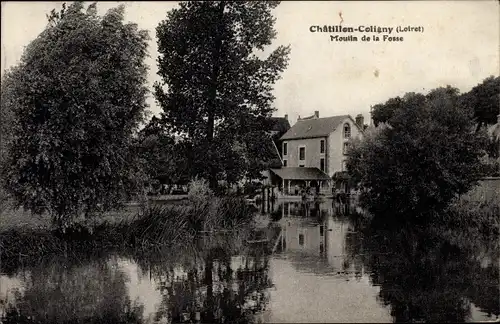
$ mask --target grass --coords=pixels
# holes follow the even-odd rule
[[[6,203],[7,206],[4,206],[2,211],[0,214],[0,229],[4,230],[8,229],[17,228],[48,228],[50,225],[50,217],[47,215],[33,215],[28,211],[23,210],[22,208],[18,209],[13,209],[10,205],[10,203]]]
[[[18,209],[14,209],[9,206],[0,214],[0,231],[11,229],[29,228],[30,229],[50,229],[51,225],[51,220],[49,214],[35,215],[31,214],[31,212],[23,210],[22,208]],[[128,206],[118,211],[111,211],[104,214],[100,221],[102,222],[117,223],[123,220],[131,220],[140,210],[140,206]]]

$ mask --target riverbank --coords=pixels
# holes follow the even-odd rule
[[[48,214],[38,215],[34,215],[29,212],[22,209],[23,208],[14,209],[10,201],[5,200],[0,202],[0,231],[2,230],[14,228],[46,228],[50,227],[50,217]],[[124,207],[120,210],[106,212],[100,219],[99,222],[107,222],[114,223],[125,220],[129,220],[141,211],[141,203],[137,201],[126,202]],[[160,196],[149,197],[149,203],[156,205],[172,205],[189,204],[188,195],[162,195]]]
[[[9,204],[4,207],[3,211],[0,216],[0,232],[9,229],[50,229],[51,223],[49,214],[35,215],[28,211],[24,210],[21,208],[15,209]],[[130,204],[120,210],[107,212],[100,218],[99,222],[103,222],[116,223],[124,220],[126,221],[131,219],[139,212],[141,208],[139,204]]]
[[[440,211],[429,210],[424,213],[407,213],[403,215],[391,212],[390,210],[385,213],[374,215],[362,208],[356,208],[356,212],[353,213],[353,219],[362,227],[379,226],[387,228],[409,225],[420,227],[427,227],[438,228],[442,231],[453,230],[466,230],[480,235],[486,239],[499,237],[500,233],[500,201],[493,198],[480,200],[470,196],[462,196],[452,200],[447,207]]]
[[[7,209],[2,213],[0,229],[0,262],[4,263],[15,262],[20,258],[31,260],[61,254],[79,252],[98,253],[105,250],[110,251],[123,248],[144,251],[194,241],[200,233],[215,232],[223,230],[238,231],[252,222],[255,209],[247,204],[243,199],[226,197],[222,198],[213,197],[209,199],[201,199],[184,204],[167,204],[159,205],[153,204],[143,209],[139,206],[127,206],[123,210],[105,213],[102,218],[96,219],[91,227],[88,223],[82,225],[78,223],[63,233],[50,228],[50,219],[48,215],[34,216],[27,211]]]

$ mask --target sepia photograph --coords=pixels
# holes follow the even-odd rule
[[[0,207],[0,324],[318,323],[500,323],[500,2],[494,0],[466,1],[125,1],[121,2],[1,1]]]

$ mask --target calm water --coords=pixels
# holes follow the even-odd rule
[[[0,318],[6,323],[136,323],[207,322],[244,323],[259,322],[407,322],[430,321],[464,322],[496,320],[500,313],[499,258],[498,245],[478,242],[466,234],[449,233],[446,237],[411,228],[394,231],[361,231],[349,217],[344,215],[346,210],[328,201],[320,204],[288,203],[274,205],[256,219],[258,226],[243,233],[221,237],[205,237],[195,246],[184,249],[166,249],[160,252],[138,253],[128,252],[62,256],[32,264],[14,267],[0,267]]]

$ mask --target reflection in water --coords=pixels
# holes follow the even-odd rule
[[[276,252],[282,272],[289,265],[294,267],[281,284],[273,275],[276,286],[285,285],[287,280],[291,285],[298,281],[303,301],[313,299],[316,305],[307,310],[293,303],[288,307],[282,304],[278,307],[286,308],[288,312],[280,312],[275,321],[382,321],[411,322],[420,321],[459,322],[497,319],[500,313],[499,256],[498,245],[488,248],[487,242],[480,242],[476,237],[462,233],[455,233],[445,238],[436,230],[401,228],[390,231],[371,228],[365,229],[356,226],[352,219],[341,215],[350,210],[332,203],[312,204],[299,203],[284,203],[279,210],[282,217],[274,216],[282,226],[282,236]],[[339,299],[333,296],[344,293],[351,297],[342,304],[325,302],[324,298]],[[361,317],[342,314],[352,305],[358,305],[358,312],[367,312]],[[313,274],[319,283],[310,284],[309,277],[304,277],[302,273]],[[358,300],[366,300],[367,296],[374,297],[364,304],[359,304]],[[349,283],[349,290],[344,291],[343,280]],[[271,308],[274,312],[279,311],[271,300]],[[322,295],[320,285],[329,287]],[[382,310],[388,308],[390,319]],[[278,292],[271,299],[280,299]],[[369,303],[377,299],[377,305]],[[375,295],[373,287],[378,287]],[[363,286],[367,282],[371,287]],[[324,312],[329,313],[322,317]],[[335,278],[330,280],[325,277]]]
[[[340,210],[345,211],[345,208],[339,208],[330,201],[320,203],[283,203],[282,217],[279,221],[282,229],[281,241],[278,245],[278,251],[296,262],[297,267],[301,266],[300,261],[312,260],[309,265],[303,264],[301,265],[306,267],[305,271],[312,271],[316,273],[331,274],[351,272],[357,273],[362,271],[362,264],[354,260],[349,256],[355,253],[348,254],[347,250],[359,246],[359,238],[352,224],[348,218],[336,213]]]
[[[20,269],[16,278],[22,282],[22,289],[15,288],[5,292],[5,296],[1,297],[8,303],[2,308],[5,318],[4,323],[100,323],[104,322],[117,323],[141,323],[142,307],[130,301],[125,284],[127,278],[126,274],[118,270],[116,263],[116,259],[89,261],[84,264],[68,264],[61,258],[56,258],[48,262],[44,262],[25,269]],[[2,277],[0,281],[9,281]]]
[[[477,256],[478,252],[467,248],[468,241],[459,246],[452,245],[440,236],[426,230],[411,228],[396,232],[379,231],[366,236],[365,247],[371,252],[363,257],[363,262],[370,268],[372,283],[381,286],[380,297],[385,304],[391,305],[391,314],[397,322],[423,321],[428,322],[462,322],[487,317],[491,320],[498,317],[500,313],[500,295],[498,257],[498,251],[490,251],[479,260]],[[482,310],[481,314],[472,314],[470,307],[474,304]],[[485,267],[480,266],[485,259],[493,258],[497,260]]]
[[[15,268],[0,269],[0,315],[5,323],[127,323],[214,322],[223,323],[280,322],[413,322],[423,321],[458,322],[496,319],[500,315],[499,256],[498,245],[489,245],[466,233],[448,233],[446,237],[436,230],[412,228],[389,230],[362,228],[347,216],[349,208],[325,201],[319,202],[276,203],[271,206],[267,215],[261,215],[259,219],[270,218],[270,222],[261,221],[261,228],[223,235],[206,236],[194,245],[166,249],[159,251],[128,251],[90,256],[68,253],[69,257],[60,257]]]
[[[175,268],[170,264],[161,260],[156,264],[153,276],[159,283],[159,288],[162,298],[161,306],[155,316],[155,321],[170,322],[183,322],[188,321],[246,323],[253,321],[253,315],[264,309],[267,302],[267,290],[271,285],[268,275],[268,256],[261,253],[234,257],[222,248],[213,248],[203,252],[200,262],[190,267],[180,268]]]
[[[280,207],[281,218],[275,216],[282,228],[280,239],[271,263],[272,278],[277,290],[271,292],[269,322],[391,322],[391,318],[388,309],[377,302],[378,288],[370,284],[368,276],[364,274],[364,267],[361,260],[352,257],[353,253],[348,252],[358,245],[359,237],[349,219],[344,215],[346,211],[345,206],[335,206],[330,200],[319,203],[285,203]]]

